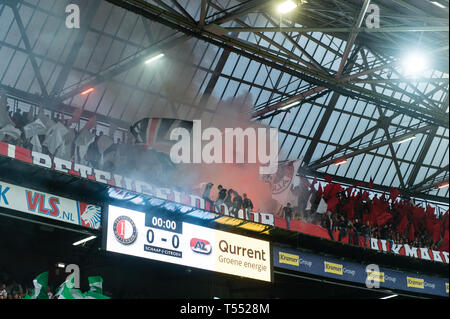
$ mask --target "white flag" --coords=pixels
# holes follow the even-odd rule
[[[321,198],[319,205],[316,212],[320,214],[323,214],[327,212],[327,203],[323,200],[325,199]]]
[[[272,194],[272,198],[278,201],[279,204],[284,206],[288,203],[296,203],[297,197],[292,191],[292,186],[299,167],[302,161],[303,160],[297,160],[279,164],[278,169],[276,173],[270,176],[270,182]]]

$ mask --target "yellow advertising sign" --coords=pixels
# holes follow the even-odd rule
[[[330,273],[336,274],[339,275],[343,275],[343,265],[339,264],[337,264],[325,261],[324,264],[324,271]]]
[[[380,272],[369,270],[367,272],[367,280],[378,282],[384,282],[384,272]]]
[[[279,262],[282,263],[291,265],[295,266],[299,266],[299,257],[300,256],[291,254],[280,252],[279,253]]]
[[[407,277],[407,287],[411,287],[415,288],[424,289],[424,280],[419,278]]]

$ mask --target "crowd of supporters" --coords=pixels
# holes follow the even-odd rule
[[[173,171],[174,166],[167,155],[153,150],[137,146],[132,136],[124,133],[119,139],[112,128],[108,134],[96,129],[97,124],[94,117],[79,129],[79,118],[64,119],[60,112],[50,116],[44,114],[42,108],[38,111],[31,107],[27,113],[18,108],[14,110],[5,103],[6,99],[3,94],[3,106],[0,105],[0,142],[18,146],[45,154],[103,170],[131,177],[138,176],[142,179],[151,178],[154,184],[165,185],[168,173]],[[40,131],[35,128],[42,124],[46,128]],[[25,134],[28,127],[37,124]],[[2,95],[0,91],[0,104],[2,103]]]
[[[4,269],[1,269],[0,274],[0,299],[23,299],[28,292],[29,295],[32,289],[20,283],[15,279],[11,277],[10,273]]]
[[[329,182],[322,191],[321,184],[316,191],[314,184],[303,187],[297,187],[298,202],[285,204],[276,214],[286,220],[289,229],[291,220],[299,220],[321,226],[327,229],[331,239],[341,241],[344,237],[350,244],[367,246],[367,238],[385,239],[390,243],[407,244],[417,247],[426,247],[435,250],[448,250],[448,212],[437,217],[432,206],[421,207],[410,201],[398,201],[399,191],[393,189],[389,195],[370,197],[368,191],[357,191],[357,186],[344,189],[338,184]],[[30,107],[29,113],[18,110],[11,112],[9,106],[4,105],[13,127],[21,132],[17,135],[0,133],[0,141],[61,158],[130,177],[137,176],[141,179],[147,178],[157,185],[164,185],[173,166],[168,156],[162,153],[138,147],[131,141],[124,143],[123,139],[115,139],[95,130],[96,121],[88,121],[81,130],[77,130],[73,119],[67,121],[58,114],[51,119]],[[250,219],[250,213],[253,209],[253,204],[246,194],[241,195],[231,188],[227,190],[219,185],[217,198],[210,198],[210,193],[214,184],[210,183],[204,188],[203,198],[213,202],[220,212],[220,205],[225,204],[232,216],[238,217],[239,210],[244,210],[245,218]],[[51,141],[59,145],[50,145],[47,140],[50,127],[46,128],[46,133],[38,135],[38,142],[31,136],[26,137],[25,127],[39,119],[47,126],[51,126],[61,123],[67,130],[61,141]],[[335,238],[333,234],[337,229],[339,235]],[[77,142],[80,136],[84,137],[82,142]],[[3,105],[7,101],[3,97]],[[62,152],[62,148],[70,150]]]
[[[317,191],[313,184],[305,187],[299,192],[298,203],[292,208],[290,202],[278,212],[278,216],[287,220],[295,219],[321,226],[328,230],[330,239],[341,241],[345,238],[348,243],[355,245],[367,247],[369,238],[384,239],[391,244],[407,244],[414,247],[448,251],[449,247],[449,211],[440,214],[435,212],[435,208],[429,205],[422,207],[411,200],[399,200],[400,191],[392,187],[390,194],[370,195],[367,190],[357,190],[355,186],[344,189],[340,184],[330,182],[322,189],[320,183]],[[338,236],[333,235],[337,230]]]

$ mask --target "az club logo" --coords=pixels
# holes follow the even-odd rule
[[[212,250],[212,246],[211,245],[208,241],[200,239],[194,238],[192,238],[190,242],[190,246],[193,251],[197,253],[206,254],[206,255],[210,254]]]
[[[135,225],[132,219],[126,216],[119,216],[114,222],[113,228],[116,239],[122,244],[124,245],[128,245],[133,244],[137,237],[137,230]]]

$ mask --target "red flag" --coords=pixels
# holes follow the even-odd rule
[[[374,185],[372,177],[370,177],[370,182],[369,180],[368,188],[371,188],[369,189],[373,188],[373,183]]]
[[[329,175],[328,174],[325,176],[325,181],[328,183],[332,183],[330,182],[334,179]]]
[[[414,241],[414,231],[415,233],[414,223],[411,223],[410,226],[408,233],[408,238],[410,241]]]
[[[336,196],[339,192],[343,191],[343,188],[338,184],[329,184],[325,186],[324,191],[324,196],[329,197],[336,197]]]
[[[338,198],[334,197],[332,197],[329,201],[328,199],[327,206],[327,210],[334,211],[336,207],[339,202]]]
[[[439,250],[442,251],[449,251],[449,229],[446,229],[444,235],[443,239],[442,244]]]
[[[347,212],[347,218],[349,219],[353,219],[354,217],[354,198],[350,198],[346,204],[343,208],[343,210]]]
[[[397,226],[397,230],[403,235],[404,234],[404,230],[405,230],[408,224],[408,219],[406,214],[404,214],[400,222]]]
[[[433,226],[431,234],[432,234],[433,243],[434,242],[438,242],[440,238],[441,230],[441,226],[442,226],[440,222],[436,222]]]
[[[369,193],[366,191],[365,190],[362,194],[361,199],[361,201],[367,201],[367,200],[369,197]]]
[[[391,187],[390,193],[389,200],[392,200],[392,202],[396,202],[395,201],[400,194],[400,192],[397,188]]]
[[[414,207],[412,208],[413,214],[413,221],[415,225],[416,228],[418,228],[418,226],[420,223],[422,219],[425,215],[425,210],[421,207]]]
[[[384,226],[388,221],[392,220],[393,216],[390,214],[386,212],[383,212],[377,216],[377,223],[379,227]]]
[[[319,199],[322,197],[323,192],[321,184],[319,183],[317,195]]]

